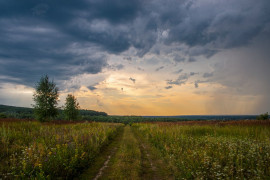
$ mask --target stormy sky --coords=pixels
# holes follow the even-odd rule
[[[195,114],[257,114],[269,111],[270,107],[270,71],[270,0],[170,0],[166,1],[160,0],[106,0],[45,0],[0,0],[0,104],[31,107],[34,88],[40,77],[46,74],[56,83],[60,90],[60,98],[59,107],[63,104],[67,93],[73,93],[77,98],[82,108],[104,111],[110,114],[129,115],[172,115]]]

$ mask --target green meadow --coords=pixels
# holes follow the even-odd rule
[[[200,121],[175,123],[164,122],[123,124],[119,123],[84,122],[55,124],[56,123],[42,123],[34,121],[0,121],[0,178],[5,179],[270,179],[270,130],[269,121],[251,121],[219,122]]]
[[[51,179],[58,177],[65,179],[68,178],[72,178],[80,173],[86,166],[90,166],[92,161],[100,152],[102,147],[110,142],[110,141],[115,135],[118,129],[122,127],[122,124],[104,123],[81,123],[75,124],[55,125],[51,124],[47,125],[36,122],[3,122],[0,127],[0,134],[1,138],[0,145],[1,146],[0,153],[0,170],[1,178],[12,178]]]
[[[226,126],[206,125],[207,126],[197,125],[177,125],[170,123],[172,124],[134,124],[134,128],[138,131],[142,138],[144,138],[154,147],[159,151],[170,167],[173,174],[176,179],[270,179],[270,128],[261,126],[234,126],[230,125]]]

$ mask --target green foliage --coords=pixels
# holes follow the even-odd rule
[[[85,116],[83,117],[97,116],[108,116],[107,113],[103,112],[93,111],[95,110],[89,110],[81,109],[80,111],[80,115]]]
[[[257,120],[268,120],[269,119],[269,115],[268,112],[263,114],[262,114],[258,116],[257,115]]]
[[[91,165],[95,158],[99,153],[102,147],[109,143],[109,139],[113,138],[117,131],[122,125],[118,124],[100,123],[83,123],[64,125],[48,125],[37,122],[18,122],[14,123],[3,123],[0,127],[0,160],[0,179],[72,179],[84,169]]]
[[[76,99],[74,95],[68,94],[66,98],[65,106],[64,109],[64,113],[67,120],[78,120],[79,118],[79,104]]]
[[[0,113],[0,118],[7,118],[7,115],[4,113]]]
[[[12,118],[25,119],[34,119],[33,113],[33,109],[31,108],[18,107],[12,106],[0,105],[0,113],[4,113],[8,118]]]
[[[165,125],[140,123],[142,124],[133,124],[134,129],[141,138],[146,138],[162,155],[172,170],[175,177],[175,179],[270,179],[270,144],[269,140],[270,134],[270,128],[265,126],[201,126],[197,125],[189,126],[178,125],[173,123]]]
[[[58,89],[53,81],[49,82],[49,78],[46,74],[43,78],[42,76],[36,87],[36,91],[34,94],[33,100],[35,101],[34,110],[35,115],[38,120],[42,122],[50,120],[56,117],[58,113],[57,107],[59,94],[58,93]]]

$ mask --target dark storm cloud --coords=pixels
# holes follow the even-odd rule
[[[129,80],[131,80],[134,84],[136,81],[136,79],[130,77]]]
[[[185,57],[182,57],[178,55],[176,55],[173,60],[176,62],[184,62],[185,61]]]
[[[88,86],[87,88],[92,91],[96,90],[97,88],[94,86]]]
[[[178,74],[182,72],[183,70],[184,69],[180,69],[178,70],[172,73],[177,74]]]
[[[200,73],[190,72],[189,74],[187,73],[183,73],[179,75],[177,79],[173,80],[167,80],[167,84],[172,85],[181,85],[186,83],[190,77],[196,75]],[[196,84],[198,85],[198,83],[196,83],[195,85],[196,88]],[[182,72],[181,70],[180,72]]]
[[[188,60],[188,62],[196,62],[196,59],[194,57],[190,57]]]
[[[14,19],[10,20],[0,19],[0,25],[1,23],[0,32],[1,33],[0,40],[1,43],[0,48],[0,61],[2,65],[0,71],[2,75],[19,78],[17,82],[22,84],[31,85],[39,79],[41,75],[47,74],[60,80],[67,79],[71,76],[83,73],[88,73],[95,74],[100,72],[107,64],[105,56],[87,52],[88,51],[83,51],[82,44],[78,45],[72,42],[70,37],[49,26],[45,25],[40,27]],[[75,51],[82,51],[79,53]]]
[[[198,74],[200,73],[190,72],[190,76],[193,76]]]
[[[108,68],[114,71],[115,71],[119,70],[124,69],[124,65],[122,64],[115,64],[113,65],[109,65]]]
[[[188,79],[188,78],[191,76],[185,73],[180,75],[179,75],[177,79],[175,80],[167,80],[167,84],[172,85],[180,85],[185,84]]]
[[[166,86],[165,89],[171,89],[173,87],[171,86]]]
[[[128,56],[129,57],[124,57],[123,59],[128,61],[132,61],[132,57]]]
[[[213,76],[213,72],[211,73],[204,73],[203,76],[205,78],[212,77]]]
[[[231,0],[227,1],[184,1],[182,6],[176,6],[172,9],[177,9],[182,13],[182,17],[175,16],[174,21],[168,20],[167,21],[170,27],[169,37],[166,43],[179,42],[183,42],[190,46],[205,45],[211,43],[215,44],[211,47],[226,48],[234,47],[247,44],[250,40],[263,30],[269,21],[269,11],[267,10],[269,7],[269,1],[266,0],[254,3],[252,0],[246,0],[234,1]],[[187,2],[192,2],[189,6],[183,5]],[[208,56],[214,54],[209,52]]]
[[[85,73],[95,74],[101,72],[103,68],[107,66],[106,56],[102,54],[102,49],[108,52],[112,52],[116,53],[124,51],[130,46],[125,33],[119,29],[115,28],[113,29],[98,27],[89,28],[92,22],[98,19],[100,23],[92,23],[95,25],[102,26],[102,20],[105,20],[105,27],[107,22],[114,24],[119,24],[131,21],[136,17],[140,3],[137,1],[122,2],[118,0],[108,2],[102,1],[80,1],[74,2],[68,1],[19,1],[10,1],[0,1],[0,8],[0,75],[4,75],[12,77],[19,77],[18,83],[31,85],[40,78],[41,74],[47,74],[60,80],[69,78],[74,75]],[[114,69],[122,69],[124,65],[114,66]],[[11,81],[7,78],[6,81]]]
[[[163,66],[156,68],[155,72],[156,71],[159,71],[165,68],[163,67],[165,66]]]
[[[195,82],[194,83],[195,88],[198,88],[199,86],[198,82],[197,81]]]
[[[140,67],[137,67],[137,70],[142,71],[144,71],[144,69]]]
[[[81,89],[79,88],[82,86],[78,85],[72,85],[74,86],[70,86],[69,89],[70,91],[75,90]]]
[[[133,47],[137,49],[137,56],[142,57],[151,50],[153,46],[159,43],[171,46],[185,44],[189,50],[185,53],[185,57],[175,57],[173,61],[182,62],[187,58],[189,63],[197,60],[193,57],[203,55],[208,59],[223,49],[247,45],[253,38],[258,36],[270,22],[269,7],[270,9],[270,0],[255,1],[251,0],[240,0],[216,1],[204,0],[200,1],[192,0],[171,0],[167,1],[157,0],[146,1],[136,0],[112,0],[108,1],[102,0],[82,0],[76,1],[56,0],[29,0],[23,1],[9,0],[0,2],[0,75],[4,75],[14,79],[19,78],[18,83],[30,85],[44,73],[59,79],[67,79],[72,76],[84,73],[89,73],[93,74],[101,72],[103,68],[108,67],[106,58],[106,54],[119,54]],[[128,54],[126,60],[131,60]],[[173,83],[182,83],[178,80]]]
[[[49,6],[46,4],[41,4],[43,3],[39,4],[33,8],[32,9],[33,15],[41,16],[45,14],[47,14],[45,13],[49,10]]]

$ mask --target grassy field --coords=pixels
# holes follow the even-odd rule
[[[104,123],[83,123],[59,125],[49,124],[43,124],[36,122],[5,122],[0,124],[0,135],[1,139],[0,144],[0,178],[27,178],[52,179],[56,177],[67,178],[71,178],[77,175],[82,170],[91,165],[91,163],[99,153],[102,147],[111,141],[117,130],[121,126],[120,124]]]
[[[198,121],[170,123],[166,122],[144,123],[135,123],[128,125],[109,123],[85,123],[81,122],[73,123],[66,121],[42,124],[34,121],[25,121],[13,120],[11,121],[0,121],[0,179],[125,179],[248,179],[270,179],[270,121]]]
[[[148,123],[134,124],[133,126],[143,139],[144,138],[161,153],[161,155],[167,163],[174,175],[175,179],[270,179],[270,126],[261,126],[259,122],[254,121],[253,125],[247,122],[246,127],[243,121],[241,126],[239,126],[240,122],[232,123],[228,125],[220,125],[220,123],[210,125],[206,123],[206,125],[193,123],[178,124],[172,123],[160,123],[152,124]]]

